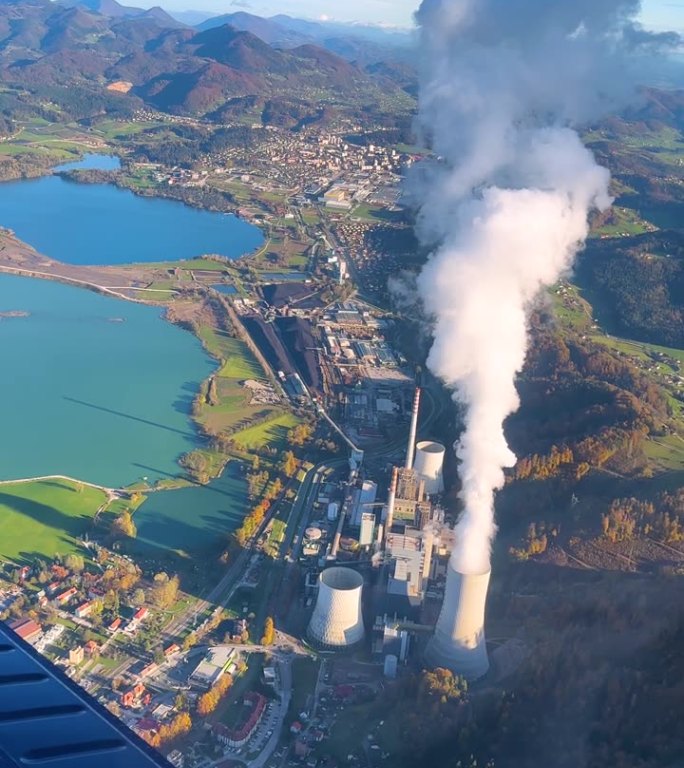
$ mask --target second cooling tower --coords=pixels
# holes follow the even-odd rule
[[[459,572],[449,563],[444,601],[434,634],[426,649],[426,661],[433,667],[447,668],[469,680],[475,680],[484,676],[489,668],[484,629],[485,608],[490,575],[490,571],[479,574],[464,574]]]
[[[319,590],[316,605],[308,627],[308,635],[318,645],[332,649],[341,649],[354,646],[364,638],[364,628],[361,602],[363,582],[362,576],[354,570],[340,567],[333,567],[321,572],[319,579]]]
[[[444,446],[439,443],[430,441],[417,442],[413,468],[424,481],[425,492],[429,495],[440,493],[444,490],[443,475],[443,465],[446,450]]]

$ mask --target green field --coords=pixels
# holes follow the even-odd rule
[[[292,668],[293,687],[292,696],[286,720],[286,725],[290,725],[294,721],[299,719],[299,714],[304,708],[309,697],[314,694],[320,666],[320,662],[308,657],[304,658],[298,658],[293,661]]]
[[[296,426],[300,423],[295,415],[288,413],[278,415],[274,418],[256,426],[247,429],[239,433],[238,439],[241,444],[249,448],[258,448],[267,445],[273,447],[285,448],[287,432]]]
[[[65,554],[82,550],[77,539],[88,531],[94,514],[107,498],[103,492],[90,487],[56,479],[23,483],[0,484],[0,559],[11,560],[18,563],[35,557],[52,558],[56,553]]]

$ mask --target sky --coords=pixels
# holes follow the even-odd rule
[[[147,6],[157,4],[174,11],[195,10],[218,14],[243,11],[265,16],[283,13],[298,17],[317,19],[328,18],[343,21],[355,21],[393,26],[411,26],[413,13],[419,5],[419,0],[158,0],[143,2],[125,0],[124,4]],[[642,0],[643,10],[642,19],[646,26],[656,29],[672,29],[684,32],[684,0]]]

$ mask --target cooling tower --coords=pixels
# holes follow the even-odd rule
[[[426,494],[431,495],[444,491],[443,474],[443,466],[446,450],[444,446],[438,443],[429,441],[425,441],[417,443],[413,468],[424,481],[424,489]]]
[[[459,573],[450,562],[448,567],[445,597],[434,635],[428,644],[426,651],[426,660],[430,666],[447,668],[469,680],[476,680],[485,675],[489,667],[485,640],[484,623],[485,608],[490,572],[473,575]]]
[[[333,567],[321,572],[319,579],[319,590],[316,605],[308,627],[308,635],[315,643],[326,648],[339,649],[350,647],[360,642],[364,636],[364,630],[361,601],[363,582],[362,576],[354,570],[340,567]]]

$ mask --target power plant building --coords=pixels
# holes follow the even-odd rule
[[[377,495],[377,483],[370,481],[364,481],[360,488],[355,488],[352,497],[352,511],[351,524],[356,527],[360,527],[363,513],[368,511],[372,511],[372,508],[375,503]]]
[[[485,608],[490,572],[478,574],[465,574],[458,572],[450,561],[448,569],[444,600],[434,635],[426,648],[426,660],[431,666],[447,668],[469,680],[476,680],[484,676],[489,668],[484,629]]]
[[[386,553],[390,561],[390,570],[387,589],[388,596],[400,597],[404,602],[396,602],[394,606],[396,610],[419,607],[423,601],[425,592],[430,575],[432,560],[433,537],[431,532],[408,529],[403,533],[391,533],[387,535],[387,542]]]
[[[322,647],[330,649],[342,649],[351,647],[362,641],[364,636],[364,627],[362,613],[362,599],[363,577],[357,572],[351,569],[340,567],[333,567],[321,572],[318,579],[319,588],[316,604],[308,628],[308,635],[313,642]]]
[[[360,547],[368,547],[373,544],[375,531],[376,517],[373,512],[363,512],[361,522],[359,540]]]

